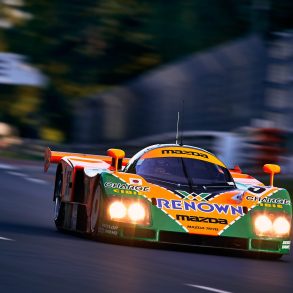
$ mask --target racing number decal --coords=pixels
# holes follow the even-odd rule
[[[247,190],[251,192],[252,193],[256,194],[257,196],[261,196],[266,190],[266,188],[258,186],[252,186],[247,189]]]

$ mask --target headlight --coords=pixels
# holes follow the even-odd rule
[[[256,217],[254,222],[255,228],[257,234],[262,235],[267,234],[272,230],[273,224],[269,217],[265,215],[260,215]]]
[[[279,236],[289,235],[290,229],[290,222],[284,217],[280,216],[275,219],[273,223],[273,229],[275,233]]]
[[[132,203],[128,208],[128,215],[131,220],[135,222],[144,220],[146,214],[145,209],[140,203]]]
[[[150,221],[150,213],[148,204],[143,200],[124,198],[119,198],[121,199],[110,200],[108,207],[108,216],[110,220],[128,223],[138,224],[149,225]]]
[[[272,213],[268,214],[264,213],[258,214],[260,213],[256,214],[255,214],[253,219],[254,227],[255,234],[258,236],[277,237],[282,237],[287,236],[290,234],[291,224],[288,217],[287,218],[284,214],[276,213]]]
[[[125,205],[120,201],[115,201],[110,204],[109,209],[110,218],[113,219],[121,219],[125,217],[127,213],[127,211]]]

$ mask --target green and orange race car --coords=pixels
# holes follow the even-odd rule
[[[280,166],[270,164],[264,165],[264,171],[271,174],[270,186],[266,186],[255,178],[238,170],[228,170],[224,163],[211,153],[205,150],[190,146],[174,144],[159,144],[145,148],[129,159],[125,158],[125,152],[119,149],[109,149],[106,156],[59,152],[52,151],[48,148],[45,153],[45,172],[51,163],[57,163],[54,193],[54,220],[58,230],[70,230],[94,236],[102,235],[118,239],[137,240],[144,241],[241,250],[260,253],[275,258],[290,253],[290,237],[292,214],[291,197],[285,189],[273,186],[274,175],[280,171]]]

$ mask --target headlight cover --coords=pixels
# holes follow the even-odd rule
[[[143,200],[138,199],[120,198],[110,199],[107,210],[108,218],[111,220],[120,222],[137,224],[148,225],[150,224],[150,212],[148,203]]]
[[[275,213],[267,213],[263,212],[265,213],[258,213],[253,216],[253,219],[254,231],[257,236],[278,237],[285,237],[289,236],[291,227],[291,223],[289,218],[287,215]]]
[[[140,203],[133,203],[129,205],[128,210],[128,216],[131,220],[135,222],[144,220],[146,215],[145,207]]]
[[[127,211],[126,206],[122,203],[124,202],[118,201],[114,201],[110,204],[109,209],[109,213],[111,218],[114,219],[121,219],[125,217],[127,213]]]
[[[285,236],[289,235],[291,226],[289,220],[285,217],[280,216],[275,219],[273,223],[273,229],[277,235],[282,236],[286,235]]]
[[[264,215],[259,215],[255,218],[254,223],[255,230],[257,234],[261,235],[265,235],[270,233],[272,229],[273,225],[273,224],[270,218],[267,216],[263,214]]]

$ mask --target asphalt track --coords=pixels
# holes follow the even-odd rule
[[[56,231],[51,218],[52,214],[53,167],[49,174],[42,174],[42,163],[19,162],[0,159],[0,292],[135,292],[217,292],[221,293],[234,292],[293,292],[293,256],[286,256],[277,261],[261,260],[242,255],[213,250],[191,249],[171,247],[151,247],[119,245],[103,242],[99,242]]]

